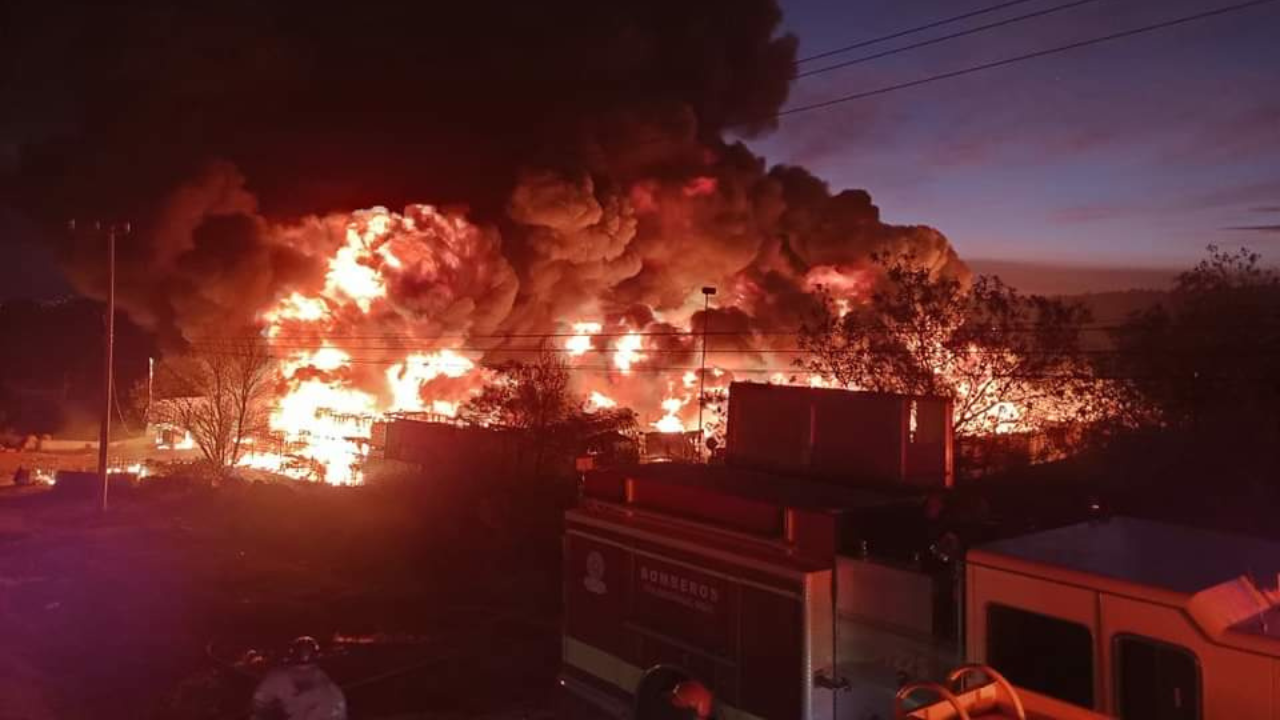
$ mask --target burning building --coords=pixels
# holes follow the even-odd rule
[[[826,292],[841,308],[861,304],[881,281],[871,255],[909,253],[932,274],[966,279],[968,272],[942,233],[928,227],[886,224],[865,190],[833,190],[801,167],[770,167],[739,140],[774,128],[792,76],[796,40],[778,33],[780,13],[773,0],[715,1],[692,13],[679,2],[606,4],[568,0],[526,7],[480,2],[438,10],[400,8],[377,21],[377,33],[351,33],[351,13],[285,2],[264,14],[226,5],[195,21],[180,8],[167,15],[108,14],[93,29],[114,28],[124,55],[78,71],[153,69],[130,120],[87,127],[73,139],[23,148],[21,196],[30,213],[53,217],[70,207],[133,215],[137,232],[120,241],[119,302],[176,353],[234,355],[246,340],[260,341],[277,364],[267,425],[275,444],[255,446],[243,462],[334,483],[357,483],[372,427],[388,413],[426,411],[452,417],[490,379],[489,366],[551,350],[568,360],[575,390],[590,407],[633,407],[644,429],[666,432],[695,431],[702,395],[722,399],[730,382],[788,375],[795,357],[795,332]],[[196,47],[218,47],[239,60],[214,66],[181,52],[167,62],[134,62],[132,33],[160,34],[177,29]],[[104,289],[100,250],[93,238],[75,237],[61,247],[70,276],[86,294]],[[102,114],[130,99],[89,93],[73,71],[66,81]],[[199,110],[180,100],[203,82],[211,89]],[[718,287],[715,307],[704,309],[700,286]],[[703,427],[714,433],[725,419],[712,408]]]

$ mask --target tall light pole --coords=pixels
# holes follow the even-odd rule
[[[716,294],[716,288],[711,286],[705,286],[700,290],[704,296],[704,308],[701,349],[701,359],[699,377],[699,410],[698,421],[699,443],[699,457],[705,457],[704,453],[705,443],[703,418],[705,403],[705,377],[707,346],[707,337],[709,321],[709,305],[710,297]]]

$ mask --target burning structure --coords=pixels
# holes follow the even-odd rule
[[[772,0],[717,1],[692,14],[679,2],[607,4],[568,0],[524,8],[481,2],[447,9],[396,9],[373,34],[349,33],[352,18],[286,2],[263,14],[226,5],[217,23],[184,14],[100,16],[93,29],[116,28],[125,48],[132,33],[194,32],[193,46],[217,46],[243,61],[212,67],[182,53],[170,63],[102,61],[126,76],[141,66],[157,69],[137,105],[166,120],[107,123],[73,139],[23,148],[21,195],[33,214],[100,208],[135,216],[137,232],[120,243],[119,301],[134,318],[152,328],[173,352],[213,358],[241,355],[246,342],[260,344],[275,365],[267,413],[250,448],[234,445],[234,462],[332,483],[357,483],[373,425],[390,412],[429,412],[450,418],[491,379],[487,367],[551,350],[564,356],[587,407],[634,407],[642,428],[665,432],[696,431],[703,399],[723,400],[729,382],[747,380],[830,384],[833,379],[808,373],[793,379],[797,329],[826,298],[844,311],[863,305],[884,279],[871,257],[909,255],[927,275],[967,282],[969,272],[941,232],[928,227],[886,224],[865,190],[835,191],[800,167],[770,167],[739,140],[774,128],[792,76],[796,39],[777,33],[781,14]],[[96,241],[77,236],[62,248],[72,280],[87,294],[102,293],[104,279]],[[198,111],[180,99],[195,77],[219,88]],[[86,104],[107,114],[122,98],[102,98],[85,87]],[[134,185],[102,183],[126,158]],[[68,73],[68,85],[98,76],[96,66]],[[717,287],[716,306],[706,310],[698,287]],[[713,407],[703,427],[716,434],[725,420]],[[460,68],[453,58],[474,56],[480,46],[484,60]]]

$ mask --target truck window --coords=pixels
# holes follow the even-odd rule
[[[994,603],[987,607],[987,663],[1002,673],[1015,685],[1088,708],[1093,708],[1093,642],[1089,629],[1080,624]]]
[[[1176,645],[1134,635],[1117,635],[1113,645],[1116,662],[1118,706],[1120,716],[1127,720],[1197,720],[1201,719],[1200,672],[1198,660],[1190,650]]]

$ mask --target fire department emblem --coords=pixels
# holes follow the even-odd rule
[[[586,574],[583,580],[584,586],[588,592],[601,595],[607,593],[607,586],[603,579],[606,567],[603,555],[598,551],[593,550],[586,556]]]

